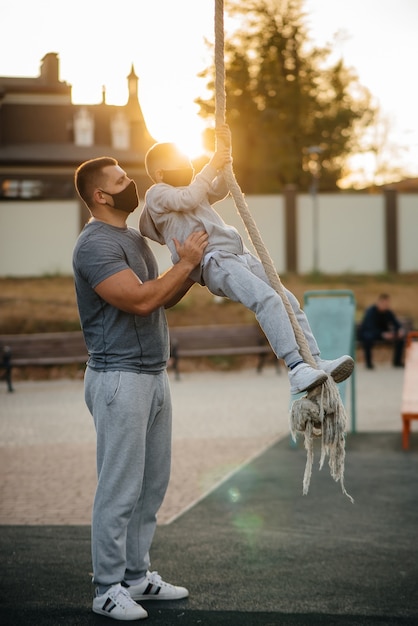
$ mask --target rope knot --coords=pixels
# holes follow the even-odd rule
[[[325,383],[309,391],[307,395],[294,401],[291,408],[290,417],[290,428],[292,436],[295,442],[298,433],[303,433],[305,448],[307,452],[307,458],[303,480],[303,495],[308,494],[314,457],[314,438],[321,438],[321,452],[319,466],[321,470],[325,459],[329,457],[330,474],[335,481],[340,482],[343,493],[354,503],[353,499],[347,492],[344,485],[345,437],[345,432],[347,419],[345,410],[336,384],[330,376]]]

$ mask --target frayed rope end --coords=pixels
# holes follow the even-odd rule
[[[324,384],[310,391],[307,395],[293,402],[290,414],[290,430],[292,438],[296,442],[296,437],[299,432],[304,434],[304,443],[307,454],[307,458],[303,480],[303,495],[308,495],[314,458],[313,443],[314,438],[321,437],[321,453],[319,466],[321,470],[326,457],[329,457],[330,472],[335,481],[340,482],[343,494],[354,504],[354,500],[345,489],[344,481],[345,443],[346,413],[336,383],[330,377]]]

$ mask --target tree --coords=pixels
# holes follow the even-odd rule
[[[341,175],[345,160],[357,148],[362,129],[372,122],[374,113],[368,92],[358,85],[357,77],[345,67],[341,61],[327,67],[330,49],[313,47],[310,43],[304,23],[303,0],[228,0],[225,5],[226,16],[239,26],[225,36],[225,61],[227,104],[227,121],[231,128],[233,139],[234,170],[244,191],[248,193],[274,193],[282,190],[286,184],[295,184],[301,189],[308,189],[311,178],[309,167],[309,148],[316,145],[321,168],[320,189],[333,190]],[[214,97],[207,100],[198,99],[201,116],[214,116]],[[203,73],[209,82],[208,89],[214,94],[213,67]]]
[[[344,165],[343,173],[345,177],[341,182],[342,187],[367,188],[371,191],[375,191],[382,185],[396,182],[405,177],[405,171],[400,164],[404,148],[390,140],[391,120],[376,107],[376,113],[373,124],[362,133],[359,147],[355,155],[350,156]]]

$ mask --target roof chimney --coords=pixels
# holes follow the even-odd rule
[[[48,84],[55,83],[59,82],[59,63],[58,54],[52,52],[46,54],[41,61],[40,77],[43,82]]]

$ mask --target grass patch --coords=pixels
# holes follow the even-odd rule
[[[6,334],[79,330],[80,328],[73,281],[72,277],[54,276],[46,276],[41,278],[0,278],[0,334]],[[316,273],[304,276],[290,274],[281,276],[282,283],[303,303],[303,292],[313,290],[346,289],[353,291],[357,306],[357,319],[361,318],[365,308],[374,302],[380,293],[386,292],[391,295],[393,309],[399,315],[413,318],[414,327],[418,327],[418,274],[338,275],[324,275]],[[249,323],[254,322],[254,315],[242,305],[225,299],[216,298],[205,288],[195,285],[178,305],[167,311],[167,317],[171,326],[180,325],[232,324]]]

